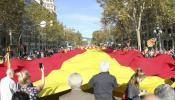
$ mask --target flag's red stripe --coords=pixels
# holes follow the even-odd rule
[[[131,50],[127,51],[117,50],[108,49],[104,51],[106,51],[106,53],[107,53],[112,57],[116,59],[121,65],[129,67],[133,69],[134,70],[135,70],[139,67],[143,69],[145,71],[146,75],[151,76],[158,76],[162,78],[166,78],[175,77],[175,58],[174,60],[171,56],[164,54],[160,54],[155,57],[151,58],[146,58],[140,53],[142,52]]]
[[[64,61],[68,60],[69,59],[78,54],[80,54],[84,52],[85,52],[85,50],[77,49],[70,51],[66,53],[61,52],[53,55],[54,56],[42,58],[38,59],[36,59],[29,61],[25,60],[13,59],[10,60],[12,68],[16,71],[14,72],[18,72],[25,69],[26,70],[28,70],[31,75],[31,78],[32,82],[36,81],[40,79],[40,76],[39,63],[43,63],[45,68],[45,76],[47,76],[51,71],[55,69],[59,69]],[[1,64],[0,67],[0,79],[5,76],[6,68],[7,70],[6,64]]]

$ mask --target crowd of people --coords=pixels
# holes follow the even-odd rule
[[[157,48],[155,44],[153,45],[149,47],[150,46],[145,46],[144,50],[140,53],[142,53],[144,57],[149,58],[155,57],[160,54],[165,54],[170,56],[174,58],[175,58],[175,49],[173,49],[173,48],[169,50],[163,49],[161,50]],[[131,50],[139,51],[140,50],[136,49],[136,47],[131,46],[131,45],[130,41],[126,41],[123,45],[117,48],[117,50],[122,50],[126,51]]]
[[[102,61],[99,67],[101,72],[95,75],[90,79],[88,83],[89,87],[93,89],[93,94],[84,92],[81,89],[81,85],[82,87],[83,80],[82,76],[78,73],[72,73],[68,78],[68,84],[71,88],[70,92],[63,95],[58,98],[60,100],[114,100],[113,94],[113,90],[118,88],[118,84],[117,79],[112,75],[109,72],[110,65],[108,61]],[[1,79],[0,84],[0,100],[38,100],[38,93],[41,92],[44,87],[45,83],[44,74],[44,67],[40,67],[41,75],[41,82],[39,86],[34,86],[30,80],[30,75],[28,71],[22,71],[17,73],[18,78],[18,82],[16,83],[13,79],[14,75],[14,71],[13,70],[9,68],[6,73],[5,77]],[[145,90],[141,90],[139,85],[142,80],[144,80],[145,76],[144,71],[140,68],[138,68],[132,76],[128,82],[127,86],[122,99],[125,100],[175,100],[175,91],[170,85],[166,84],[162,84],[159,86],[154,90],[154,94],[150,94]]]
[[[20,59],[31,60],[37,58],[49,57],[56,53],[61,52],[59,51],[65,50],[63,48],[60,48],[56,49],[52,49],[42,50],[38,50],[32,51],[29,53],[22,53],[21,56],[17,57]]]
[[[159,50],[161,51],[154,49],[150,49],[150,50],[146,48],[144,51],[145,52],[142,52],[145,57],[147,58],[151,58],[157,56],[159,54],[165,54],[170,56],[174,58],[175,58],[175,50],[171,49],[172,50],[167,50],[163,49],[165,50]]]
[[[52,56],[52,55],[57,53],[60,52],[64,51],[65,50],[74,50],[71,48],[65,48],[61,47],[59,48],[52,49],[40,50],[32,50],[29,52],[23,52],[18,55],[19,56],[14,56],[13,51],[8,51],[7,50],[5,54],[5,51],[0,57],[0,63],[3,63],[4,62],[6,58],[6,54],[9,52],[10,52],[10,58],[16,58],[24,60],[32,60],[38,58],[48,57]]]
[[[42,67],[41,69],[40,67],[41,75],[41,84],[40,82],[39,86],[34,86],[30,80],[30,75],[28,71],[26,70],[22,71],[18,73],[17,74],[18,78],[18,82],[17,83],[13,80],[14,76],[14,74],[15,74],[13,70],[9,68],[6,72],[6,76],[5,77],[1,79],[0,84],[0,100],[38,100],[38,93],[43,89],[45,84],[44,73],[44,67]]]

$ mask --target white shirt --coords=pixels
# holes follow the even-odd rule
[[[12,98],[13,93],[16,92],[16,85],[14,81],[15,80],[13,80],[10,78],[6,76],[7,77],[2,78],[0,85],[0,95],[1,93],[0,97],[1,96],[0,100],[11,100]]]

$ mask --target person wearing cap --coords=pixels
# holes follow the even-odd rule
[[[10,69],[7,69],[6,73],[6,77],[2,78],[1,82],[0,83],[0,92],[1,96],[0,94],[0,100],[11,100],[12,99],[12,95],[16,92],[16,84],[14,80],[13,79],[14,75],[14,71],[13,70],[9,68]]]
[[[90,79],[89,83],[88,83],[91,88],[93,88],[94,92],[94,93],[96,100],[111,100],[113,99],[112,94],[113,89],[116,87],[117,87],[117,82],[115,77],[109,73],[109,62],[105,61],[102,61],[100,64],[100,73],[94,76]]]
[[[72,73],[69,77],[68,80],[68,84],[71,88],[71,92],[70,92],[59,97],[59,100],[95,100],[95,98],[93,94],[83,92],[80,87],[81,87],[83,79],[82,78],[80,74],[76,73]]]

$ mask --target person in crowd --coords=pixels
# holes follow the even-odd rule
[[[143,80],[145,76],[144,77],[144,73],[142,69],[138,68],[135,73],[130,79],[127,85],[126,91],[124,92],[126,92],[125,95],[126,100],[141,100],[140,96],[147,94],[146,93],[146,91],[141,91],[139,88],[139,83]]]
[[[161,84],[163,85],[159,85],[154,91],[154,94],[161,100],[175,100],[175,91],[170,85],[166,84]]]
[[[37,96],[40,91],[44,88],[45,81],[44,76],[44,67],[43,67],[39,70],[41,70],[41,81],[40,85],[36,87],[32,85],[30,79],[30,75],[28,71],[23,71],[18,73],[18,81],[19,81],[17,85],[17,91],[21,91],[27,93],[29,96],[30,100],[38,100],[38,97]]]
[[[80,74],[76,73],[72,73],[69,77],[68,80],[68,84],[71,88],[71,92],[68,93],[64,95],[59,97],[59,100],[95,100],[95,98],[93,94],[83,92],[80,88],[82,84],[83,79],[82,78]]]
[[[36,51],[36,57],[38,58],[42,57],[40,55],[40,52],[38,51]]]
[[[158,97],[153,94],[148,94],[150,95],[146,95],[143,99],[144,100],[159,100]]]
[[[1,95],[0,100],[11,100],[12,98],[13,93],[17,92],[16,91],[16,84],[14,80],[13,79],[14,75],[14,71],[11,69],[7,69],[6,73],[6,77],[2,78],[2,79],[0,83],[0,95],[1,93],[0,97]]]
[[[19,91],[21,92],[15,92],[12,97],[12,100],[30,100],[29,97],[29,95],[27,93],[23,92]]]
[[[168,55],[172,56],[170,57],[175,57],[175,53],[173,49],[172,49],[168,51]]]
[[[149,58],[148,47],[145,47],[144,51],[141,53],[143,54],[145,58]]]
[[[131,46],[131,40],[130,39],[126,41],[125,40],[124,46],[124,50],[131,50],[132,49]]]
[[[40,53],[41,58],[45,57],[44,56],[44,52],[42,50]]]
[[[105,61],[102,61],[100,64],[100,71],[101,71],[100,73],[96,75],[91,78],[88,84],[89,84],[89,86],[93,88],[96,100],[111,100],[113,99],[112,94],[113,89],[116,87],[117,87],[117,82],[115,77],[109,73],[109,66],[110,68],[109,62]]]
[[[30,55],[28,55],[26,59],[27,60],[32,60],[32,56]]]

